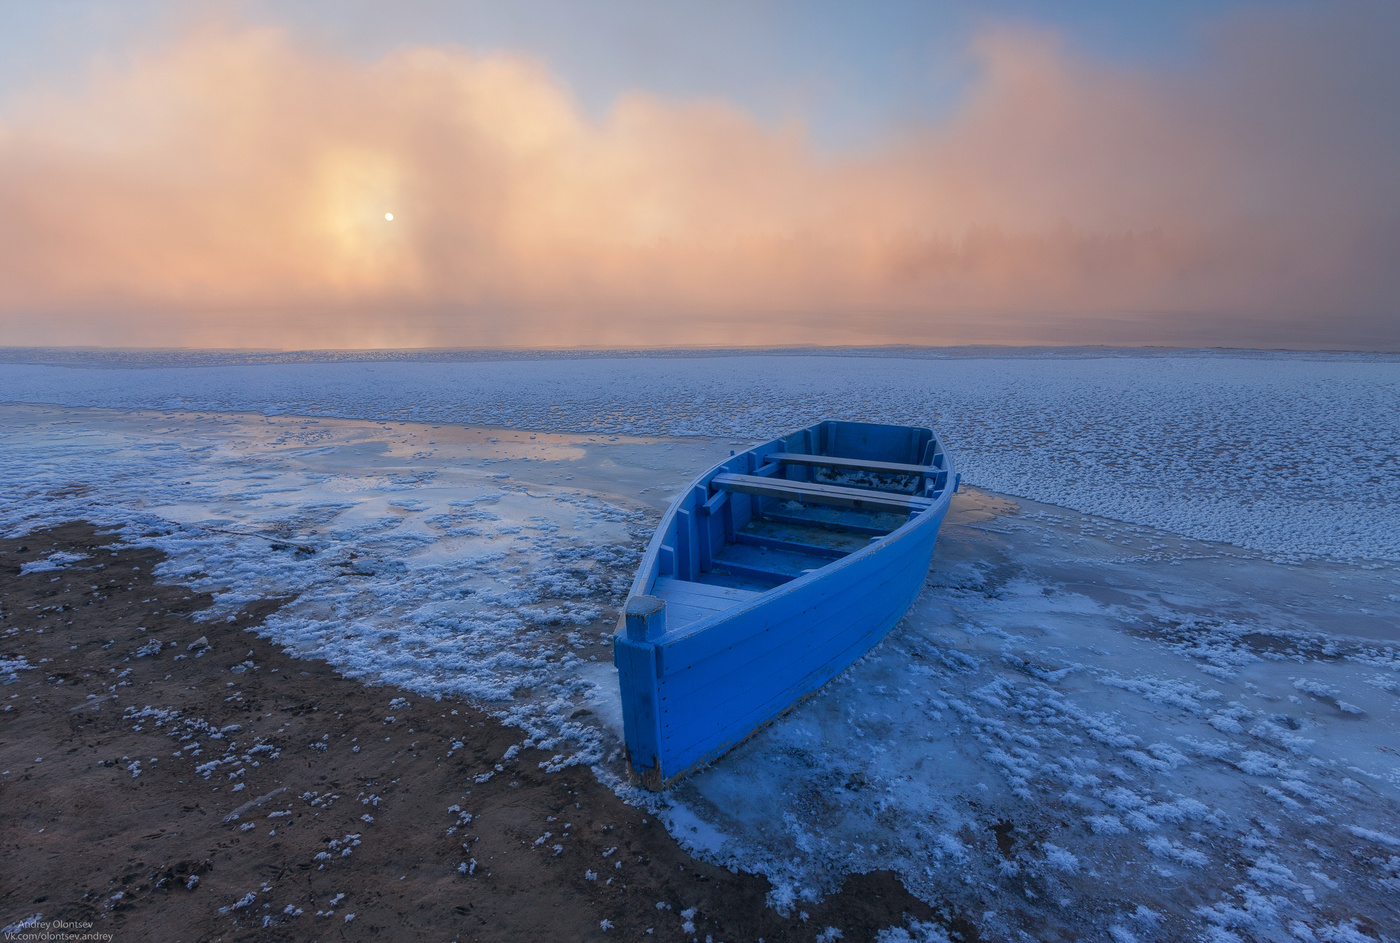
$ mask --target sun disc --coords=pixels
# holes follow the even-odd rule
[[[383,215],[386,221],[392,221],[394,218],[393,214],[387,212]]]

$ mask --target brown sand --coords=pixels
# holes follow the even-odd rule
[[[545,754],[529,748],[502,759],[522,736],[469,705],[346,680],[320,660],[293,659],[249,630],[279,606],[277,599],[249,604],[236,623],[195,621],[210,597],[154,580],[159,551],[127,547],[85,523],[75,523],[0,543],[0,660],[23,658],[31,667],[0,676],[0,927],[33,916],[85,924],[115,940],[612,940],[811,941],[830,926],[854,943],[913,918],[938,921],[958,939],[977,939],[971,924],[936,913],[886,872],[851,877],[841,892],[786,919],[765,905],[768,880],[692,859],[646,812],[625,805],[581,767],[550,775],[538,767]],[[20,567],[58,550],[88,555],[65,569],[20,575]]]

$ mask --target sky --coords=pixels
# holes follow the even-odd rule
[[[276,348],[931,344],[1084,344],[1400,350],[1400,58],[1400,6],[1382,2],[979,3],[681,2],[188,2],[64,0],[0,6],[0,344]]]

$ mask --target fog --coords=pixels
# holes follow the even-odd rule
[[[897,127],[862,148],[828,153],[811,141],[799,115],[774,126],[723,100],[667,100],[639,90],[620,97],[602,120],[590,117],[546,63],[511,55],[476,55],[456,47],[407,47],[369,63],[302,46],[279,30],[210,23],[124,63],[95,64],[79,86],[27,88],[0,109],[0,343],[308,347],[954,343],[1147,344],[1400,349],[1400,59],[1400,8],[1366,4],[1256,10],[1218,20],[1189,65],[1133,67],[1086,60],[1050,32],[1007,23],[982,31],[970,51],[979,68],[960,106],[940,124]]]

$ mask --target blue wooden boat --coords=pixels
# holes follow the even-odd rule
[[[614,643],[629,761],[643,787],[658,791],[693,769],[711,762],[845,669],[881,640],[910,607],[925,579],[935,540],[959,479],[938,437],[930,429],[843,421],[824,421],[730,457],[696,479],[669,507],[640,565]]]

